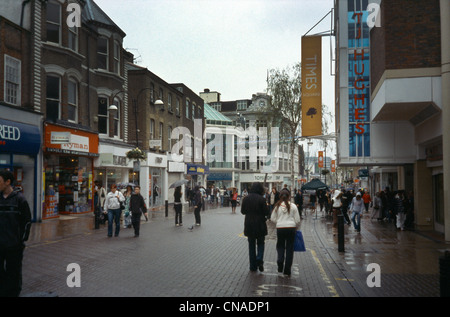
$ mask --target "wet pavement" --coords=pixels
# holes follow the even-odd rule
[[[242,234],[244,218],[237,207],[237,214],[231,214],[231,208],[213,208],[209,206],[202,214],[202,225],[189,230],[195,220],[191,211],[185,212],[183,216],[184,226],[178,228],[174,224],[173,208],[169,208],[169,217],[160,215],[141,223],[141,237],[134,238],[133,229],[121,229],[119,237],[107,238],[105,224],[94,230],[93,215],[66,216],[33,224],[23,261],[23,288],[21,296],[33,296],[47,294],[63,297],[125,296],[132,297],[347,297],[440,297],[439,272],[439,257],[450,248],[450,244],[444,242],[439,235],[409,231],[397,231],[392,223],[379,222],[368,214],[363,214],[360,234],[345,224],[345,252],[338,252],[338,237],[332,226],[332,219],[319,211],[317,215],[306,210],[301,226],[307,251],[295,253],[291,278],[279,276],[276,263],[276,228],[268,221],[269,234],[266,238],[264,272],[249,272],[247,239]],[[72,276],[70,266],[73,262],[80,267],[80,287],[70,287],[67,282]]]

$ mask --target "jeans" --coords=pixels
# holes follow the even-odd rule
[[[259,237],[248,237],[249,252],[250,270],[255,271],[259,265],[263,265],[263,261],[265,245],[265,238],[266,237],[263,236]]]
[[[114,219],[115,225],[115,236],[117,236],[119,235],[120,227],[120,223],[121,209],[108,209],[108,236],[111,237],[112,235],[112,231],[113,221]]]
[[[291,269],[293,261],[294,251],[294,244],[296,232],[296,228],[295,227],[291,228],[277,228],[277,242],[276,247],[278,256],[277,259],[278,268],[278,272],[282,272],[287,275],[291,275]]]
[[[351,219],[354,225],[355,229],[359,232],[360,232],[360,217],[361,217],[359,212],[354,212],[352,213],[352,217]],[[356,217],[356,222],[355,220]]]

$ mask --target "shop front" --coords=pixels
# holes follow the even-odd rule
[[[42,158],[41,147],[41,117],[27,113],[16,116],[16,118],[21,118],[28,122],[34,121],[37,125],[3,119],[0,119],[0,170],[8,170],[13,172],[16,182],[14,186],[15,190],[22,192],[30,207],[33,222],[40,220],[40,210],[41,192],[39,186],[40,176],[42,172],[40,163]],[[26,120],[27,117],[33,120]]]
[[[165,207],[165,204],[168,199],[168,189],[169,185],[167,164],[167,156],[162,154],[148,153],[146,161],[140,162],[139,167],[141,194],[143,195],[148,208],[153,211],[163,211]],[[146,195],[143,193],[149,193]]]
[[[196,185],[206,187],[206,178],[208,174],[209,176],[209,167],[204,165],[187,163],[186,166],[186,174],[191,176],[191,182],[190,187],[194,189]]]
[[[93,212],[93,182],[94,158],[98,157],[98,134],[77,129],[74,129],[63,126],[46,123],[44,125],[44,164],[43,187],[45,197],[43,207],[43,219],[55,218],[62,214],[76,214]]]
[[[112,184],[116,184],[120,190],[125,190],[126,186],[131,183],[134,184],[139,184],[139,169],[133,165],[135,165],[134,161],[127,158],[126,153],[132,148],[109,144],[103,144],[100,140],[99,149],[99,156],[94,159],[94,180],[100,182],[107,191],[109,191]]]

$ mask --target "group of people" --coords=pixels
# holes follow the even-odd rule
[[[264,263],[265,237],[268,233],[266,220],[276,223],[277,237],[277,245],[276,243],[278,272],[290,277],[293,260],[295,235],[301,221],[300,214],[298,209],[295,203],[291,203],[291,194],[289,190],[285,188],[278,192],[274,192],[267,197],[266,193],[262,184],[256,181],[252,185],[247,197],[242,200],[241,209],[241,213],[245,215],[244,226],[244,234],[248,239],[249,253],[250,271],[254,272],[258,270],[264,272]],[[274,197],[278,193],[276,202],[269,197]]]
[[[128,185],[124,193],[118,190],[116,184],[112,184],[110,188],[111,189],[107,194],[105,189],[100,182],[95,181],[94,194],[94,213],[97,221],[100,221],[101,217],[108,221],[108,226],[107,237],[113,237],[113,223],[115,224],[114,231],[114,236],[118,238],[120,230],[120,222],[123,210],[124,222],[124,227],[127,228],[132,226],[134,229],[134,236],[139,238],[140,230],[140,224],[142,213],[147,220],[147,208],[143,197],[140,193],[140,186],[134,186]]]
[[[337,215],[341,213],[344,217],[345,222],[349,225],[353,224],[356,231],[360,233],[361,227],[361,216],[364,212],[368,213],[370,205],[373,208],[372,219],[376,216],[378,221],[394,222],[398,230],[404,230],[409,227],[413,227],[414,217],[414,202],[412,192],[407,195],[403,190],[392,192],[387,186],[385,190],[377,192],[373,200],[368,192],[363,190],[358,190],[355,195],[352,191],[343,189],[334,191],[331,197],[333,218],[333,227],[337,227]],[[349,212],[352,216],[350,221]]]

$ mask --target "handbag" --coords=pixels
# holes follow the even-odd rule
[[[305,252],[306,250],[302,233],[299,229],[296,233],[294,243],[294,251],[297,252]]]

